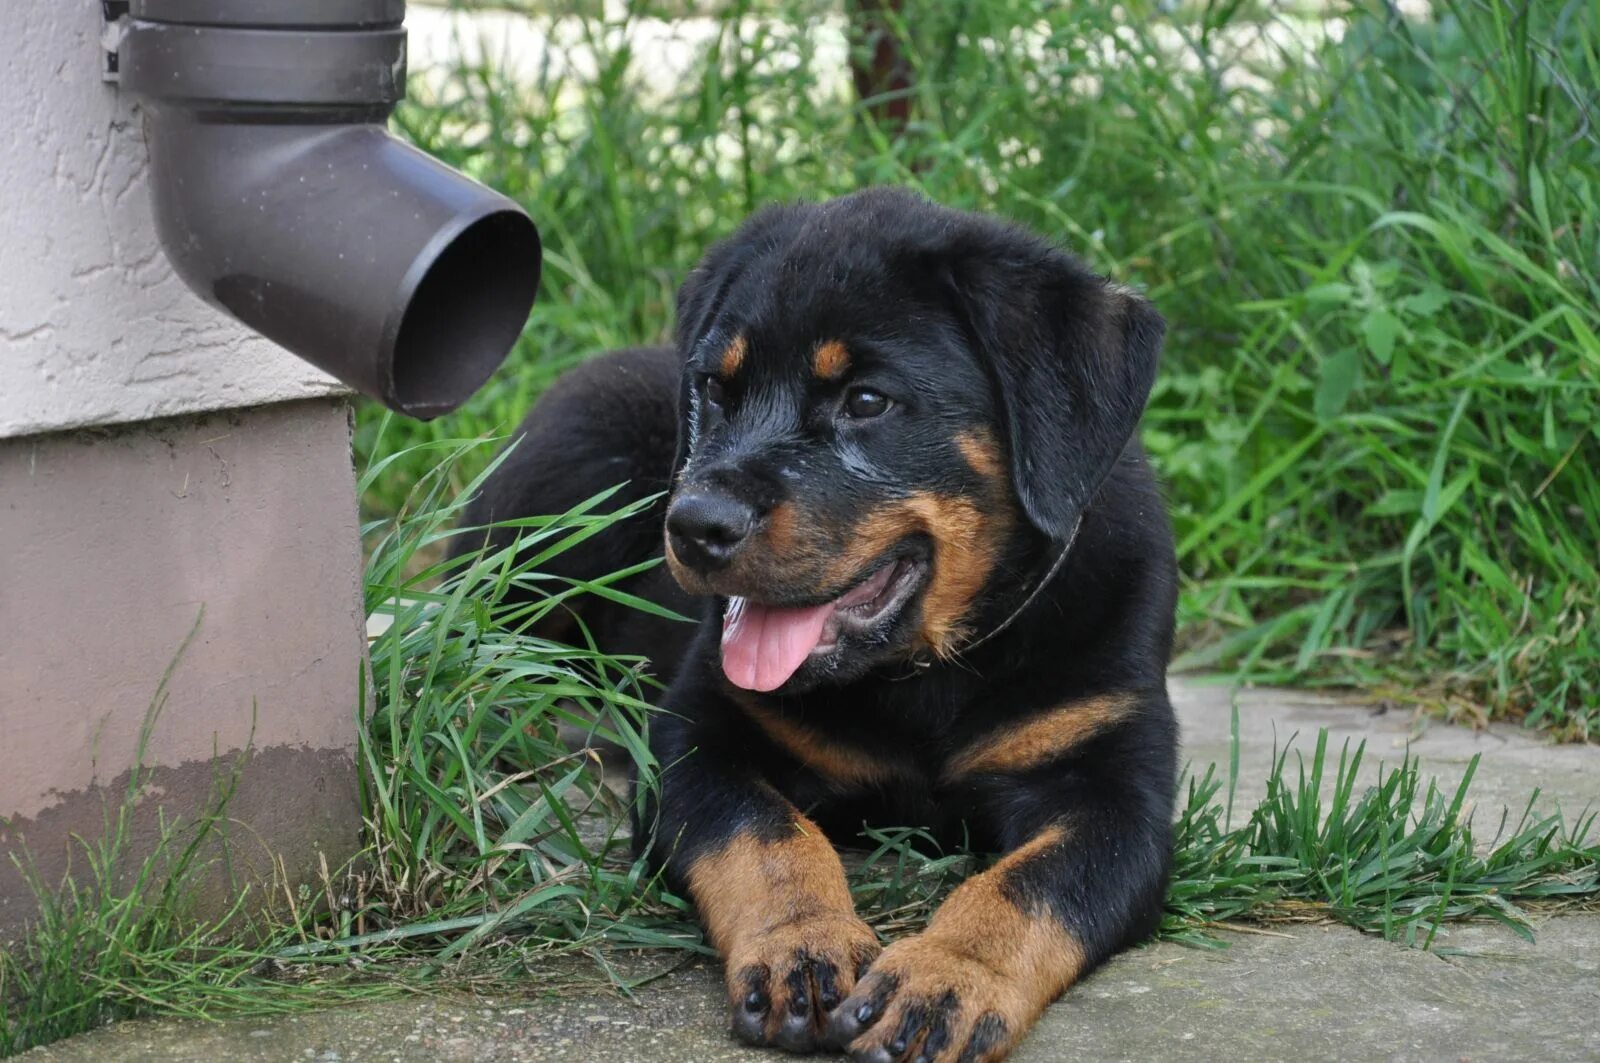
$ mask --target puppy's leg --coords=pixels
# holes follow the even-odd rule
[[[853,988],[859,975],[879,953],[878,941],[869,927],[856,915],[838,856],[816,825],[791,808],[773,806],[765,826],[745,828],[694,861],[686,870],[689,887],[712,942],[723,955],[735,1033],[748,1042],[808,1052],[820,1042],[829,1015]]]
[[[1030,756],[990,762],[963,782],[971,799],[988,805],[1007,836],[1007,852],[993,867],[962,884],[945,900],[924,932],[890,945],[831,1017],[828,1040],[863,1062],[975,1063],[1004,1058],[1053,999],[1114,951],[1148,934],[1159,920],[1169,860],[1173,778],[1170,713],[1164,695],[1154,695],[1146,705],[1131,705],[1125,718],[1092,735],[1058,727],[1064,746],[1052,757],[1030,745]]]
[[[881,951],[875,934],[856,914],[839,857],[821,830],[762,780],[740,769],[753,738],[736,738],[738,723],[730,719],[711,727],[679,717],[659,717],[651,744],[665,769],[653,816],[654,857],[665,864],[669,882],[693,899],[711,942],[723,954],[734,1032],[747,1042],[809,1052],[819,1044],[830,1013],[852,990],[860,973]]]

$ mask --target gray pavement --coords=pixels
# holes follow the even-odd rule
[[[1408,949],[1340,927],[1300,927],[1280,932],[1223,935],[1228,948],[1207,951],[1164,943],[1123,954],[1052,1007],[1014,1058],[1020,1063],[1060,1060],[1268,1061],[1283,1060],[1600,1060],[1600,915],[1567,915],[1542,921],[1534,945],[1495,925],[1450,927],[1447,957]],[[525,998],[432,997],[270,1019],[222,1023],[140,1022],[122,1024],[27,1055],[31,1061],[169,1060],[458,1061],[470,1060],[691,1063],[782,1058],[740,1047],[726,1034],[721,990],[714,967],[693,962],[653,982],[632,1001],[597,991],[550,993],[532,989]],[[1364,706],[1279,691],[1245,691],[1238,696],[1241,735],[1240,810],[1258,797],[1275,746],[1298,732],[1296,747],[1308,749],[1319,727],[1329,727],[1334,749],[1346,738],[1367,740],[1370,765],[1398,763],[1408,745],[1426,770],[1453,784],[1475,752],[1484,756],[1473,788],[1480,824],[1492,825],[1502,804],[1522,805],[1536,786],[1545,805],[1573,815],[1600,800],[1600,747],[1557,747],[1509,726],[1479,733]],[[1188,757],[1195,765],[1227,761],[1232,695],[1225,686],[1174,683]],[[676,960],[658,956],[639,959],[629,975],[671,969]]]

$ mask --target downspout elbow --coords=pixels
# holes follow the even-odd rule
[[[285,348],[399,412],[427,419],[454,410],[488,380],[513,347],[525,323],[540,279],[540,241],[534,224],[516,204],[390,135],[383,124],[403,94],[405,73],[403,2],[393,0],[134,0],[134,17],[121,48],[122,85],[144,97],[155,219],[162,244],[180,277],[203,298]]]

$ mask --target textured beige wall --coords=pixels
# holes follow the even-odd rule
[[[0,438],[330,394],[342,390],[334,380],[208,307],[172,273],[154,232],[147,182],[148,167],[140,113],[130,98],[102,80],[101,5],[93,0],[0,0],[6,19],[6,61],[0,64],[0,321]]]
[[[311,847],[352,848],[357,825],[352,754],[364,639],[360,579],[361,563],[348,405],[340,399],[321,399],[123,427],[0,441],[0,822],[0,850],[26,842],[48,869],[61,867],[71,829],[97,834],[102,796],[119,796],[138,746],[140,729],[164,673],[203,610],[201,626],[170,680],[170,697],[150,738],[145,763],[161,769],[148,796],[172,810],[192,808],[212,783],[211,757],[250,747],[262,768],[249,778],[247,806],[232,810],[265,848],[302,855]],[[0,908],[20,894],[8,860],[0,851]]]

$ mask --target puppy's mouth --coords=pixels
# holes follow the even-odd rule
[[[836,651],[843,636],[870,636],[887,630],[927,583],[928,563],[915,558],[888,559],[843,594],[822,603],[796,607],[760,603],[746,597],[729,597],[724,619],[721,650],[724,673],[730,682],[743,689],[765,692],[782,687],[807,661]]]

